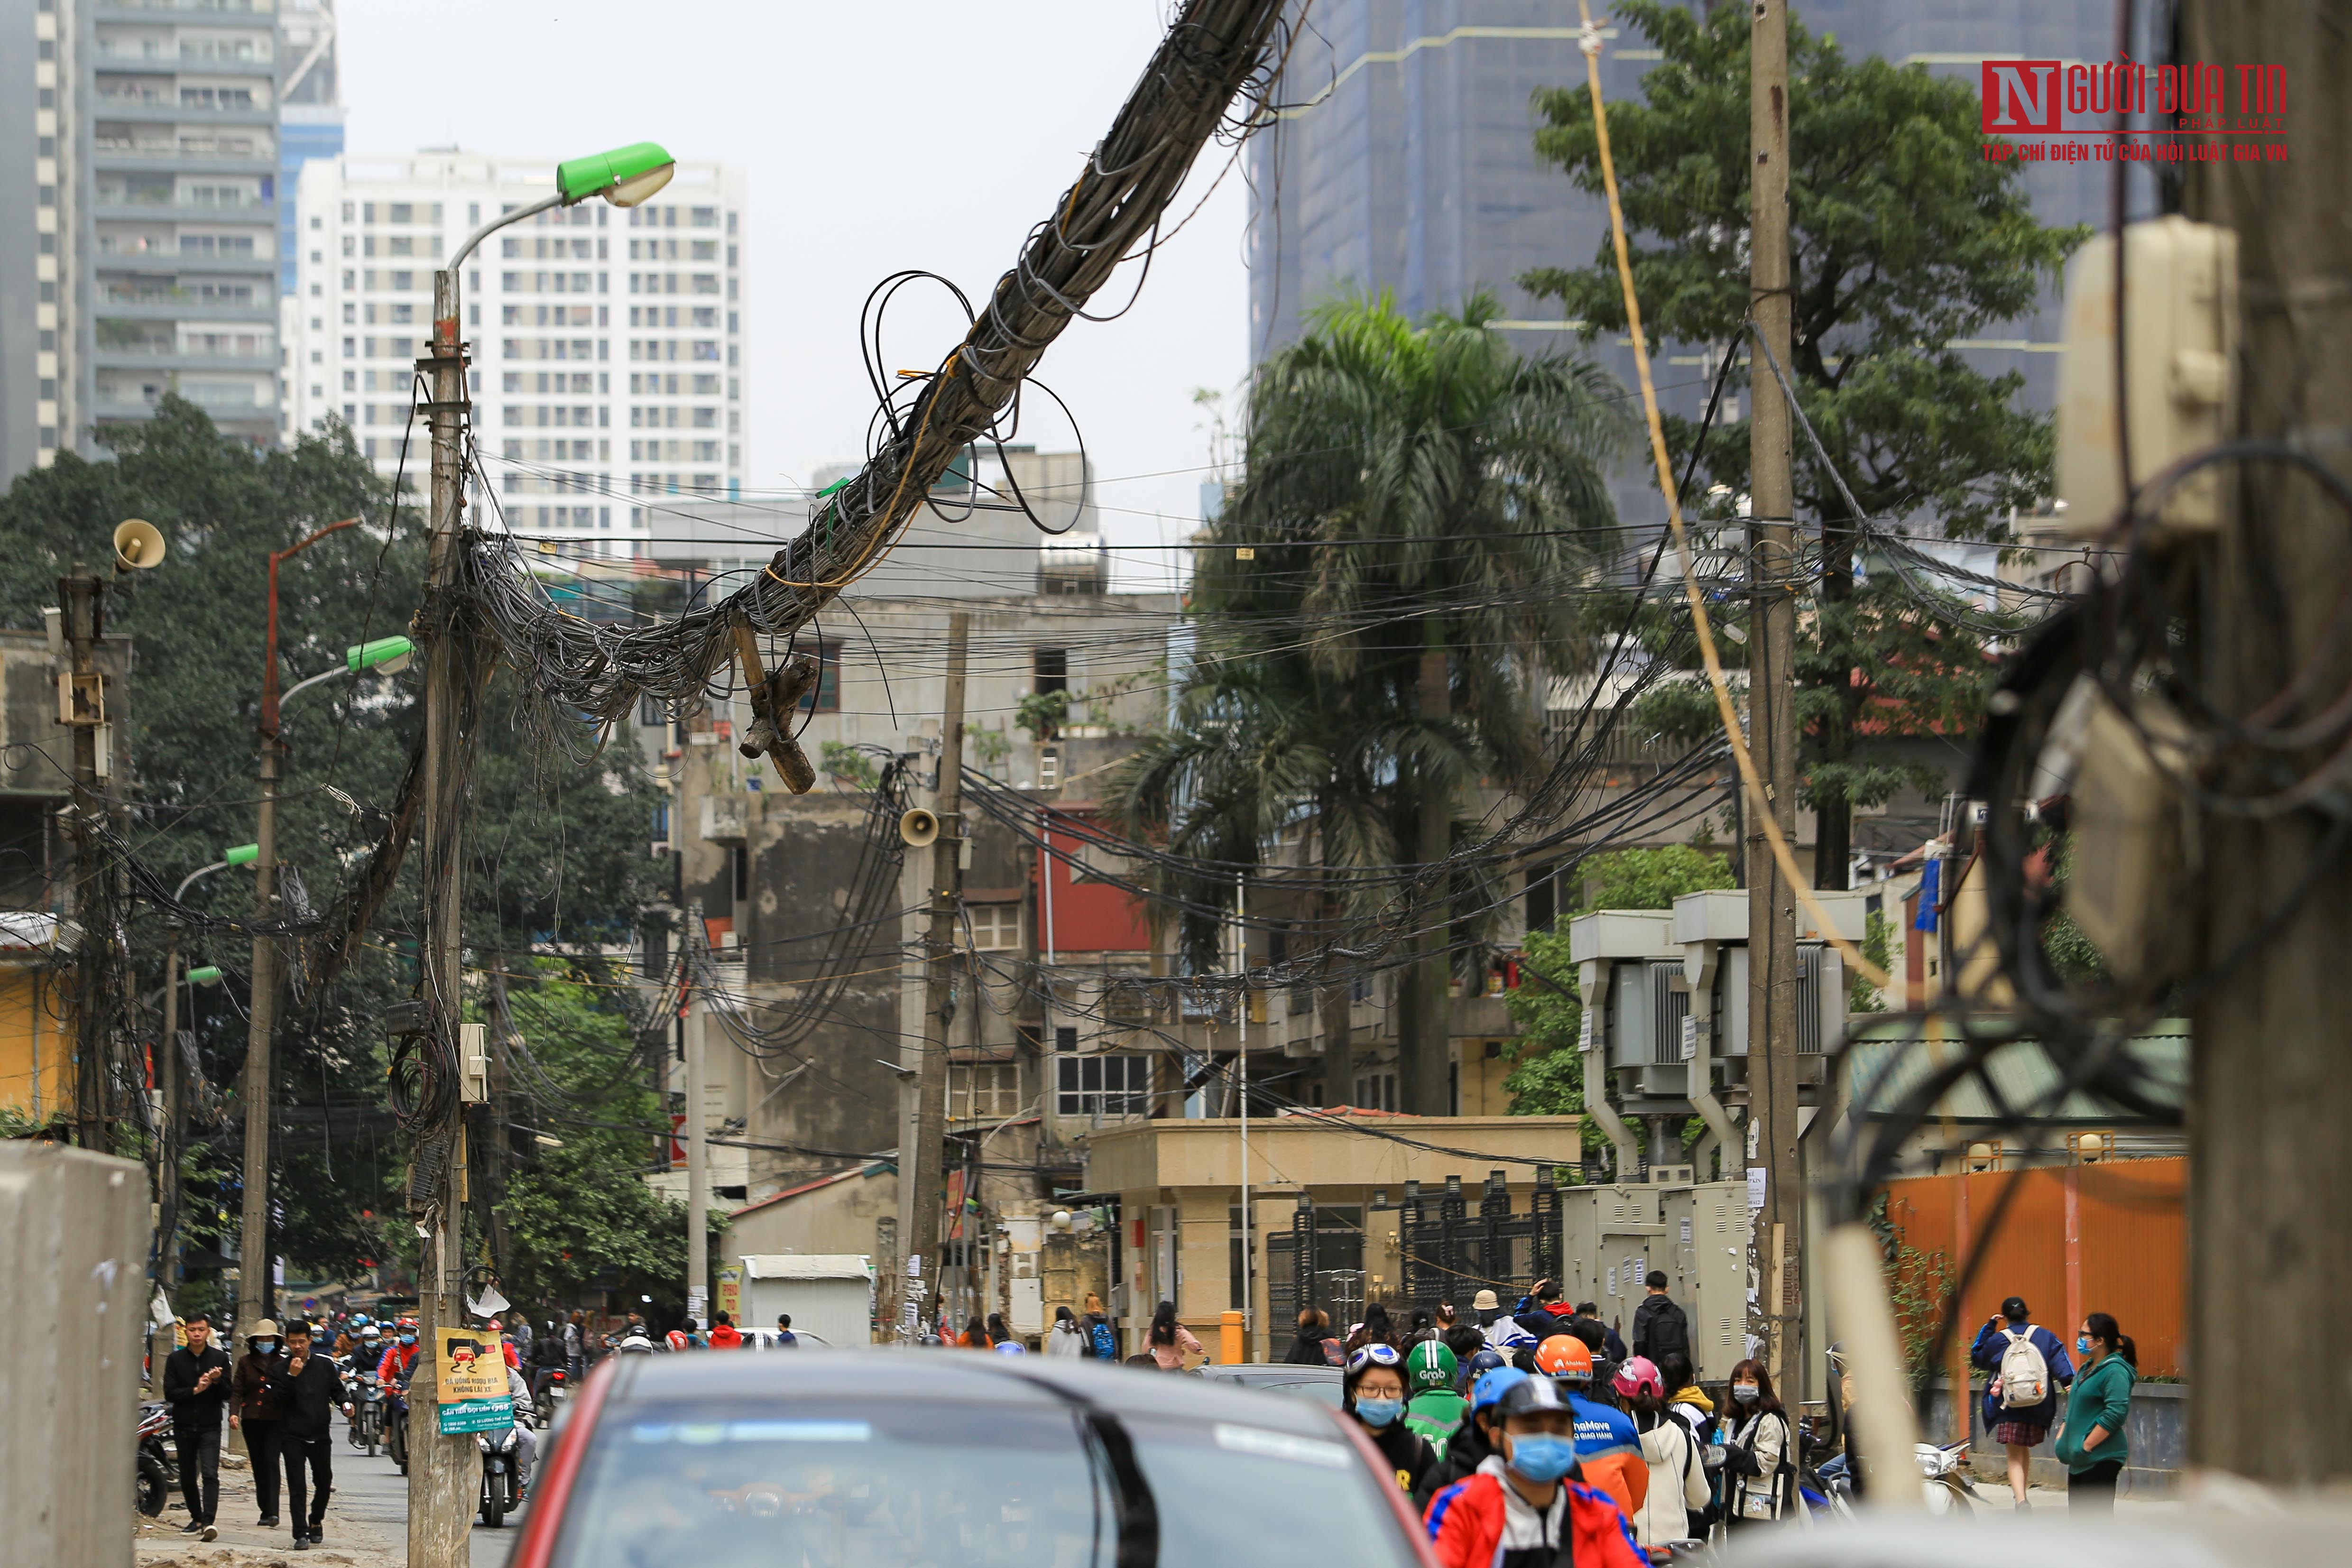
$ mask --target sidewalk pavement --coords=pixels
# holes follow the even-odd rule
[[[265,1531],[255,1525],[258,1515],[250,1467],[244,1454],[223,1453],[216,1523],[219,1538],[211,1543],[180,1532],[189,1519],[175,1489],[163,1514],[154,1519],[139,1516],[135,1544],[137,1568],[404,1568],[405,1554],[404,1535],[364,1521],[341,1518],[331,1503],[323,1527],[324,1543],[299,1553],[292,1550],[289,1524]]]

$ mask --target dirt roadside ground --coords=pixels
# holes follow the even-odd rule
[[[331,1510],[326,1521],[324,1544],[299,1552],[292,1550],[289,1525],[265,1531],[254,1525],[257,1515],[251,1469],[244,1454],[223,1453],[217,1515],[218,1539],[211,1542],[180,1533],[188,1518],[175,1492],[161,1516],[152,1520],[139,1515],[135,1543],[137,1568],[404,1568],[404,1542],[394,1534],[362,1521],[339,1520]]]

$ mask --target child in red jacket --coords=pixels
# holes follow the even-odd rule
[[[1515,1384],[1500,1399],[1494,1434],[1499,1452],[1489,1456],[1471,1476],[1442,1489],[1431,1502],[1425,1521],[1441,1568],[1553,1568],[1570,1562],[1578,1568],[1648,1568],[1622,1510],[1607,1496],[1578,1480],[1572,1410],[1549,1378],[1535,1377]]]

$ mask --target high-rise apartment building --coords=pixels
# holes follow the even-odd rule
[[[0,0],[0,193],[14,221],[0,225],[0,479],[42,463],[118,426],[143,421],[167,392],[205,406],[226,431],[263,442],[278,428],[275,207],[278,177],[278,85],[282,54],[275,0]]]
[[[740,497],[743,477],[743,184],[740,171],[717,164],[680,163],[671,184],[643,206],[622,210],[596,201],[541,214],[490,238],[463,269],[464,329],[472,346],[476,428],[495,507],[513,531],[622,558],[646,553],[660,497]],[[415,416],[414,366],[428,331],[436,264],[488,216],[538,200],[553,188],[555,163],[441,150],[403,158],[338,157],[306,163],[298,187],[296,291],[287,300],[287,432],[324,430],[335,419],[348,425],[379,471],[423,483],[424,422]]]
[[[279,88],[278,267],[282,291],[290,295],[296,288],[296,192],[302,164],[310,160],[339,156],[344,149],[344,110],[341,98],[334,0],[281,0],[282,73]]]
[[[1253,363],[1299,337],[1306,310],[1346,288],[1390,289],[1409,314],[1457,306],[1474,288],[1498,293],[1508,335],[1527,352],[1580,346],[1558,301],[1530,296],[1517,280],[1535,267],[1594,265],[1608,234],[1605,205],[1534,153],[1537,89],[1584,84],[1577,10],[1552,0],[1317,0],[1286,68],[1287,89],[1276,123],[1252,142],[1250,353]],[[1833,35],[1849,59],[1873,55],[1971,79],[1984,58],[2103,59],[2112,55],[2114,21],[2105,7],[2035,5],[2024,0],[1795,0],[1792,16],[1815,35]],[[2053,307],[1998,337],[1959,346],[1986,370],[2023,372],[2028,401],[2047,408],[2054,399],[2056,313]],[[2028,165],[2027,184],[2038,216],[2053,225],[2105,220],[2105,183],[2077,165]],[[1601,58],[1603,95],[1613,102],[1636,100],[1661,54],[1630,28],[1608,27]],[[1670,408],[1696,416],[1714,360],[1700,345],[1655,345],[1661,387]],[[1601,339],[1588,350],[1633,383],[1629,342]],[[1636,475],[1620,505],[1647,489],[1651,500],[1630,515],[1655,515],[1654,488]]]

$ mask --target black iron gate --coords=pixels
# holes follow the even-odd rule
[[[1433,1204],[1417,1182],[1407,1182],[1402,1200],[1393,1206],[1398,1215],[1402,1295],[1411,1307],[1433,1309],[1441,1302],[1453,1302],[1466,1320],[1473,1297],[1483,1288],[1495,1290],[1506,1308],[1540,1279],[1559,1279],[1561,1245],[1559,1200],[1551,1168],[1539,1166],[1528,1211],[1514,1215],[1505,1171],[1489,1172],[1475,1215],[1468,1211],[1460,1176],[1449,1175]]]
[[[1361,1319],[1365,1305],[1364,1230],[1360,1206],[1317,1207],[1309,1193],[1301,1192],[1289,1229],[1267,1232],[1265,1269],[1270,1322],[1285,1332],[1295,1323],[1300,1307],[1309,1305],[1323,1309],[1339,1331]]]

